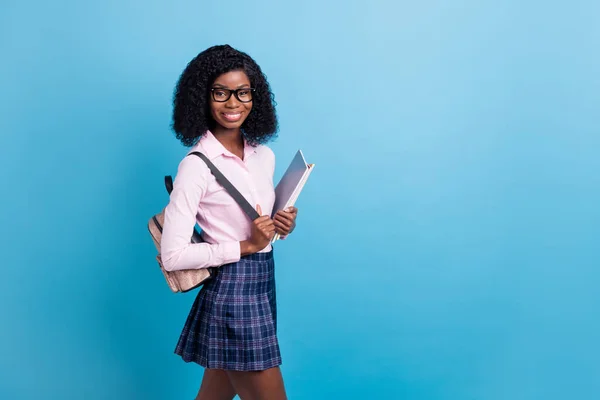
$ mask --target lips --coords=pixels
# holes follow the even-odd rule
[[[226,120],[229,122],[236,122],[240,120],[242,115],[239,111],[238,113],[221,113],[221,114],[224,118]]]

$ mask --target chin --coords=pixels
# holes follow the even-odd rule
[[[221,123],[221,125],[225,128],[229,130],[238,129],[240,129],[242,125],[241,123]]]
[[[243,120],[240,121],[233,122],[225,121],[219,121],[219,124],[223,127],[227,129],[240,129],[244,122]]]

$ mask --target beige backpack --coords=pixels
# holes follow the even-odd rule
[[[187,292],[201,286],[201,285],[214,276],[218,267],[183,270],[167,271],[163,266],[160,253],[161,246],[160,246],[164,221],[164,214],[165,208],[161,212],[151,217],[148,223],[148,229],[158,252],[156,259],[161,270],[171,290],[176,293],[180,293]],[[199,152],[193,152],[187,155],[195,155],[202,159],[207,165],[219,184],[224,187],[227,191],[236,201],[252,221],[260,216],[258,213],[205,155]],[[198,243],[203,242],[202,236],[195,227],[191,235],[191,243]],[[173,189],[173,181],[171,176],[165,176],[165,185],[169,195]]]

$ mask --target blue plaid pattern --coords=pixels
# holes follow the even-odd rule
[[[218,268],[215,276],[203,286],[199,292],[191,309],[174,352],[187,362],[195,362],[206,368],[243,371],[264,370],[281,364],[281,357],[277,335],[277,318],[273,252],[257,253],[242,257],[239,262],[225,265]]]

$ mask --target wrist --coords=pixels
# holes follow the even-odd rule
[[[240,252],[241,256],[243,256],[253,254],[257,252],[256,246],[249,241],[250,240],[240,241]]]

